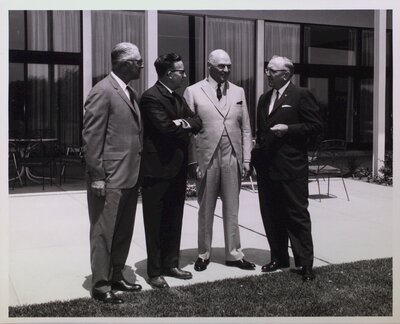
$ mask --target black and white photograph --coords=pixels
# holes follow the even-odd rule
[[[256,1],[221,3],[150,2],[146,4],[123,1],[78,3],[3,1],[0,6],[0,61],[3,72],[1,79],[1,154],[9,158],[1,161],[0,323],[47,322],[220,323],[400,323],[399,295],[400,165],[400,102],[399,85],[400,4],[393,0],[344,2],[313,1],[261,4]]]

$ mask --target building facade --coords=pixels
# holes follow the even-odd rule
[[[157,80],[153,64],[157,55],[168,52],[177,52],[182,56],[188,75],[184,88],[204,78],[206,74],[207,55],[212,49],[223,48],[230,54],[232,61],[231,81],[241,86],[245,89],[253,133],[255,132],[256,108],[258,97],[268,89],[264,69],[272,55],[283,55],[293,59],[295,67],[294,83],[311,89],[321,106],[325,122],[325,139],[345,139],[351,149],[372,151],[374,144],[374,126],[376,110],[374,103],[374,71],[376,51],[376,34],[375,12],[371,10],[287,11],[250,10],[246,11],[115,11],[9,11],[9,138],[28,138],[39,131],[43,136],[57,138],[63,143],[76,146],[81,144],[83,102],[90,88],[111,71],[110,51],[113,45],[124,40],[137,44],[145,61],[145,69],[141,79],[133,82],[133,86],[140,94]],[[384,104],[378,108],[384,111],[384,142],[379,144],[387,150],[392,150],[392,46],[391,11],[385,11],[387,26],[385,32],[385,79]]]

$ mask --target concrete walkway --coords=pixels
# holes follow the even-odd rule
[[[9,195],[9,305],[19,305],[77,298],[90,296],[89,231],[89,224],[87,212],[86,195],[84,191],[13,195]],[[393,192],[393,188],[346,179],[346,183],[351,201],[347,201],[341,180],[331,180],[331,197],[322,196],[319,200],[316,182],[310,182],[310,211],[312,219],[316,267],[332,264],[368,259],[383,258],[392,256]],[[196,200],[186,200],[181,243],[181,266],[186,270],[192,271],[193,279],[185,281],[170,278],[166,278],[170,286],[187,285],[221,279],[261,274],[261,266],[269,261],[269,248],[264,232],[259,210],[257,194],[250,191],[242,190],[240,198],[240,217],[242,247],[247,259],[257,264],[256,271],[247,271],[224,266],[224,243],[221,214],[221,205],[218,201],[215,217],[213,247],[211,262],[207,270],[203,272],[195,272],[192,267],[197,256],[197,216],[198,206]],[[152,289],[146,282],[146,256],[145,241],[141,203],[136,216],[134,235],[125,273],[127,279],[140,283],[144,289]],[[321,182],[321,191],[326,191],[326,183]]]

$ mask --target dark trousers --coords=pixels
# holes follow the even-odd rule
[[[307,178],[303,178],[285,181],[274,181],[269,178],[267,172],[257,170],[258,193],[261,213],[266,234],[271,250],[271,260],[275,260],[282,263],[289,263],[288,246],[288,238],[290,241],[296,266],[312,266],[313,262],[313,244],[311,230],[311,221],[308,209],[308,183]]]
[[[177,267],[179,266],[179,256],[181,235],[183,211],[185,198],[186,184],[186,173],[183,169],[177,176],[171,179],[147,178],[145,177],[142,185],[143,213],[145,230],[147,253],[148,257],[147,264],[147,272],[149,277],[154,277],[162,274],[163,269]]]
[[[93,290],[100,292],[106,292],[111,290],[111,286],[110,281],[123,279],[122,272],[128,255],[132,237],[138,196],[138,185],[129,189],[106,189],[106,193],[105,197],[97,197],[93,192],[88,182],[87,191],[87,195],[90,224],[90,238],[92,281]]]

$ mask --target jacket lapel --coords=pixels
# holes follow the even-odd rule
[[[268,117],[275,113],[283,104],[286,100],[292,89],[293,85],[294,84],[290,83],[289,84],[282,95],[280,97],[276,103],[275,102],[274,107],[270,114],[269,113]],[[271,90],[271,94],[270,98],[272,96],[272,92]],[[269,101],[268,102],[269,104]]]
[[[157,89],[159,90],[161,94],[164,98],[165,105],[164,106],[176,116],[174,117],[181,117],[181,115],[175,103],[175,97],[158,81],[157,80],[156,85]]]
[[[204,79],[201,85],[201,87],[206,96],[207,96],[214,106],[221,115],[221,116],[225,117],[226,113],[226,112],[220,109],[220,106],[218,100],[214,91],[207,80],[208,79]]]
[[[123,89],[119,86],[118,82],[110,75],[108,76],[110,81],[110,82],[118,94],[125,102],[129,107],[133,113],[135,117],[136,118],[137,118],[139,125],[140,123],[140,114],[139,109],[136,102],[135,103],[135,107],[132,103],[125,93]],[[137,93],[134,90],[135,94]]]

